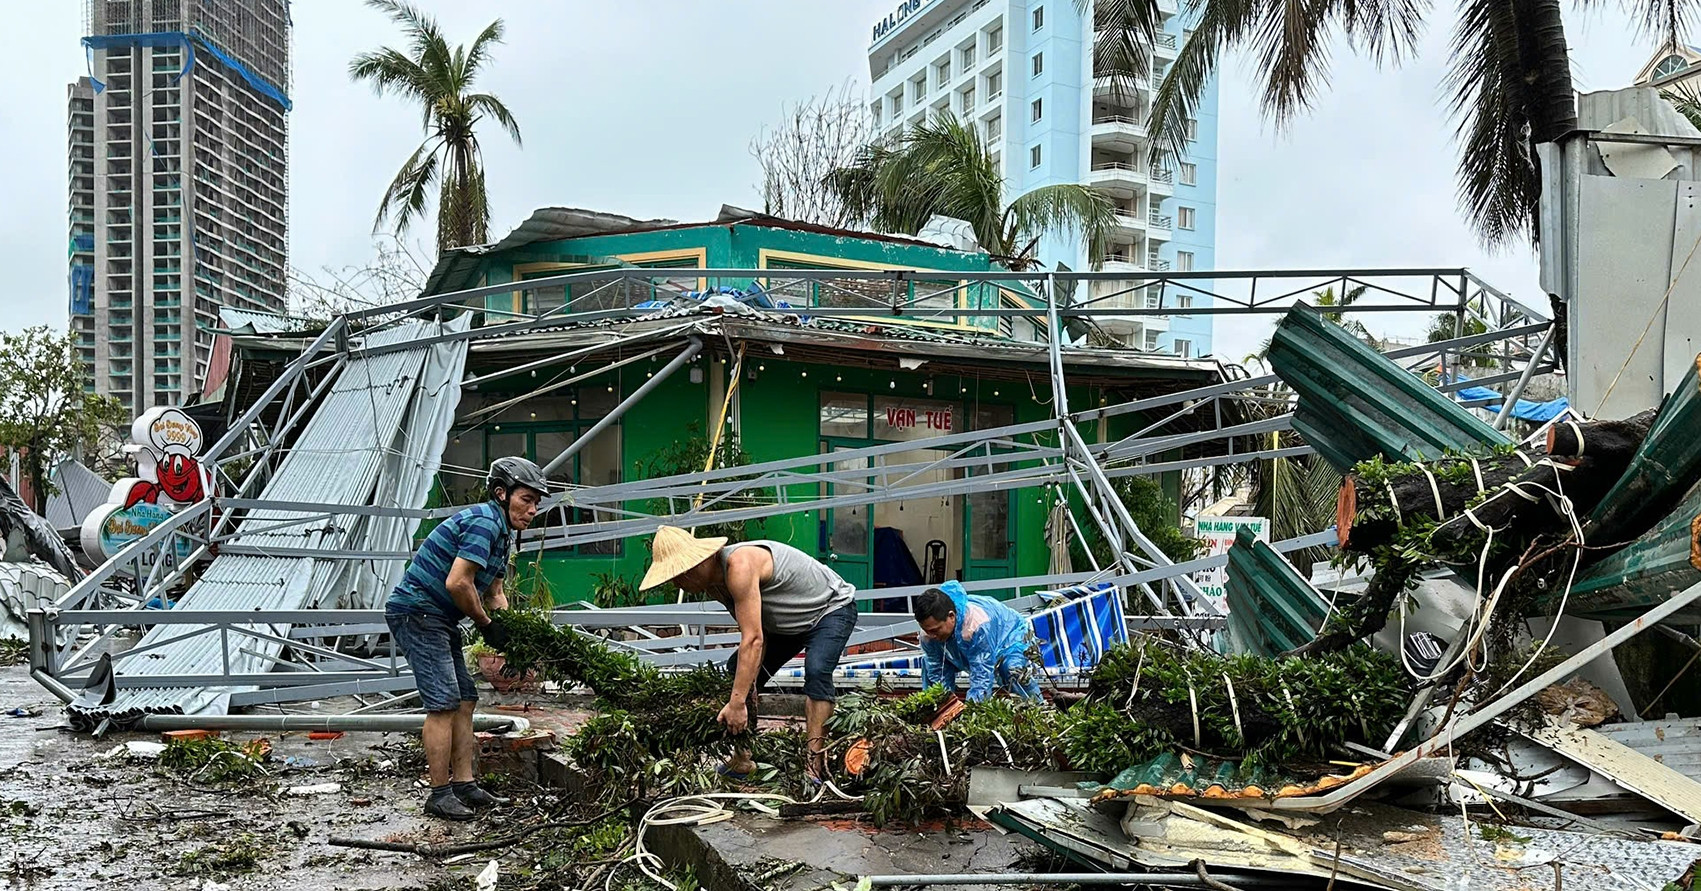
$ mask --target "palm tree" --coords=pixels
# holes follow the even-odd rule
[[[1452,43],[1451,66],[1445,82],[1461,145],[1457,166],[1459,201],[1472,225],[1488,246],[1503,246],[1521,240],[1535,241],[1540,175],[1535,145],[1552,142],[1578,127],[1560,0],[1462,0]],[[1263,78],[1262,103],[1265,113],[1282,126],[1308,107],[1328,84],[1329,54],[1338,32],[1377,63],[1398,64],[1413,51],[1431,4],[1411,0],[1194,0],[1198,24],[1156,93],[1150,124],[1155,156],[1180,151],[1185,144],[1186,125],[1225,48],[1248,48]],[[1682,29],[1701,9],[1701,0],[1630,0],[1627,4],[1644,29],[1676,42]],[[1134,30],[1146,11],[1127,11],[1122,27]],[[1132,3],[1155,6],[1155,0],[1114,0],[1117,7]]]
[[[1047,233],[1078,232],[1093,263],[1104,257],[1115,210],[1109,199],[1089,187],[1071,184],[1044,186],[1004,203],[1004,179],[974,125],[945,113],[911,128],[895,140],[866,146],[851,165],[829,174],[829,183],[855,223],[883,231],[916,234],[936,215],[968,222],[980,247],[1015,270],[1030,268],[1039,263],[1036,252],[1040,238]]]
[[[400,169],[382,197],[374,227],[376,233],[392,215],[398,232],[403,231],[423,209],[432,186],[437,185],[437,244],[439,250],[487,242],[490,211],[476,126],[488,116],[521,145],[519,125],[502,101],[490,93],[472,92],[473,84],[490,58],[491,47],[502,42],[505,26],[500,18],[490,24],[468,45],[450,47],[436,21],[405,0],[368,0],[368,5],[382,11],[403,28],[408,42],[407,52],[389,47],[356,56],[349,65],[350,79],[370,82],[377,94],[394,93],[420,104],[425,139]]]
[[[1679,84],[1661,92],[1661,96],[1665,99],[1697,129],[1701,129],[1701,92],[1692,81]]]

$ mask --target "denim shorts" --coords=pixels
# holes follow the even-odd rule
[[[833,702],[836,698],[833,674],[859,618],[856,605],[852,603],[829,613],[809,631],[794,634],[764,633],[765,650],[757,682],[758,690],[765,688],[775,673],[800,653],[805,653],[805,672],[804,695],[811,700]],[[728,672],[736,673],[738,655],[736,649],[727,662]]]
[[[386,612],[385,618],[395,640],[411,667],[424,709],[428,712],[456,711],[462,702],[477,701],[477,690],[465,663],[461,630],[458,625],[440,617],[410,612]]]

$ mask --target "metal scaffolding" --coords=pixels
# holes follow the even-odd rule
[[[479,417],[640,358],[672,354],[669,362],[547,464],[557,468],[708,345],[731,344],[760,330],[795,339],[801,332],[898,331],[922,321],[949,325],[929,340],[875,336],[877,350],[858,359],[890,368],[1008,355],[1012,374],[1042,375],[1049,383],[1051,418],[968,432],[601,486],[570,487],[543,506],[573,506],[586,521],[524,534],[519,546],[529,552],[645,535],[663,523],[688,527],[925,497],[1009,489],[1047,489],[1065,503],[1074,535],[1089,529],[1109,545],[1110,563],[1086,571],[969,582],[969,590],[1032,591],[1106,582],[1125,592],[1129,624],[1204,635],[1225,621],[1190,575],[1224,562],[1222,557],[1174,563],[1155,545],[1115,492],[1118,477],[1217,468],[1311,451],[1304,443],[1271,444],[1269,434],[1292,430],[1292,397],[1273,375],[1251,376],[1217,363],[1080,345],[1102,340],[1102,323],[1151,317],[1286,312],[1320,287],[1365,288],[1355,303],[1325,311],[1447,313],[1483,332],[1387,352],[1410,368],[1457,368],[1465,355],[1494,366],[1471,384],[1511,383],[1499,421],[1533,376],[1550,369],[1550,320],[1460,269],[1165,273],[1044,273],[841,270],[605,269],[469,289],[341,315],[317,335],[269,340],[300,350],[202,459],[216,471],[219,495],[188,508],[106,561],[50,608],[31,613],[29,658],[33,676],[74,708],[127,689],[232,691],[223,704],[233,709],[356,694],[370,710],[406,706],[412,675],[391,649],[373,649],[385,629],[379,609],[286,608],[236,609],[147,609],[201,576],[214,554],[304,560],[317,574],[333,563],[400,567],[407,550],[284,543],[288,531],[379,523],[406,530],[459,509],[277,496],[267,488],[342,375],[387,356],[452,349],[503,367],[460,376],[460,389],[573,361],[587,365],[519,397],[472,411]],[[719,607],[681,604],[620,609],[561,608],[553,616],[562,625],[632,630],[620,646],[664,666],[725,658],[731,620]],[[1086,408],[1069,405],[1070,382],[1097,369],[1137,368],[1215,382]],[[191,671],[134,673],[141,647],[114,655],[115,636],[134,628],[177,630],[169,639],[204,638],[214,656]],[[907,614],[864,613],[853,643],[891,641],[915,630]],[[509,294],[558,287],[571,299],[535,314],[488,307],[486,299]],[[1104,437],[1104,421],[1133,413],[1146,419],[1133,434]],[[1276,545],[1279,551],[1333,544],[1333,532],[1322,530]],[[760,307],[702,298],[723,288],[765,296]],[[399,459],[437,464],[428,444],[407,443]],[[917,450],[939,450],[938,459],[887,465],[887,457]],[[907,596],[911,588],[859,591],[862,600]],[[404,340],[385,333],[428,321],[434,328]],[[1017,341],[1005,333],[1019,320],[1034,340]],[[168,696],[147,706],[152,714],[178,708]],[[670,505],[653,515],[632,509],[634,503]],[[802,484],[815,495],[789,497]]]

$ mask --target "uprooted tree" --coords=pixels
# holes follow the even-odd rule
[[[1270,785],[1295,772],[1327,773],[1334,746],[1347,741],[1379,743],[1400,715],[1404,681],[1395,658],[1361,645],[1312,658],[1226,657],[1146,637],[1111,649],[1094,671],[1086,700],[1070,709],[1003,697],[970,704],[958,719],[938,731],[928,725],[947,695],[938,687],[899,700],[858,693],[843,699],[828,726],[827,758],[836,771],[855,747],[865,762],[835,777],[876,823],[907,822],[956,813],[967,796],[968,766],[999,765],[1030,769],[1077,769],[1108,777],[1168,754],[1232,764],[1234,775]],[[542,614],[503,610],[493,617],[510,635],[505,672],[532,670],[587,686],[596,694],[601,711],[567,745],[568,754],[600,784],[607,802],[660,793],[690,794],[716,783],[704,762],[746,742],[765,771],[759,778],[785,790],[793,779],[781,767],[802,764],[805,742],[797,729],[757,731],[735,740],[714,719],[731,690],[731,677],[716,665],[669,675],[579,630],[557,628]]]

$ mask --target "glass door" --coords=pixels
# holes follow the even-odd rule
[[[867,504],[832,508],[824,512],[821,549],[828,566],[861,591],[872,587],[872,552],[873,527],[871,507]],[[852,458],[831,465],[837,471],[867,470],[868,464],[866,458]],[[865,485],[827,485],[829,497],[836,494],[851,494],[868,491]],[[856,446],[830,443],[827,450],[833,453],[849,451]]]

